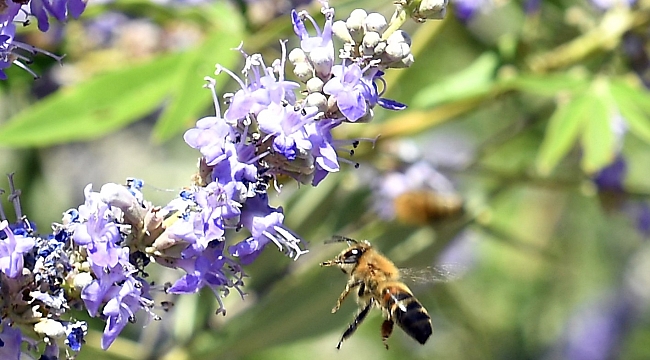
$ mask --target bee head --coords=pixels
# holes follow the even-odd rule
[[[321,263],[321,266],[328,266],[337,265],[344,273],[349,274],[352,272],[357,265],[361,257],[371,246],[368,241],[359,241],[349,238],[338,236],[336,236],[329,240],[325,243],[340,242],[346,241],[350,246],[332,260]]]

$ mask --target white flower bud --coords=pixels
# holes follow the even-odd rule
[[[410,49],[409,45],[403,42],[398,43],[388,43],[387,48],[386,46],[385,52],[386,56],[391,60],[397,61],[404,58],[410,54]]]
[[[314,67],[314,69],[317,75],[322,78],[327,78],[331,73],[332,67],[334,63],[334,55],[330,48],[324,47],[318,47],[313,50],[309,53],[309,57]]]
[[[335,22],[334,22],[332,26],[332,30],[333,34],[341,40],[346,43],[353,43],[354,41],[351,36],[346,24],[345,21],[339,20]]]
[[[366,11],[362,9],[357,8],[351,12],[347,21],[350,21],[362,23],[368,15]]]
[[[294,75],[296,75],[301,81],[305,82],[312,78],[314,73],[314,69],[313,68],[309,62],[299,62],[295,64],[293,71]]]
[[[364,21],[365,29],[368,31],[372,31],[376,32],[381,33],[385,30],[387,26],[387,22],[384,16],[378,13],[369,13]]]
[[[93,279],[92,275],[88,272],[80,272],[74,276],[73,283],[73,287],[77,290],[81,292],[85,287],[92,283]]]
[[[322,91],[324,84],[324,83],[320,78],[314,77],[313,77],[306,82],[306,88],[309,93],[318,93]]]
[[[313,106],[317,108],[319,112],[324,112],[327,110],[328,106],[328,99],[322,93],[318,92],[316,92],[309,94],[305,99],[305,105],[308,106]]]
[[[372,31],[366,33],[363,38],[362,47],[362,51],[364,55],[372,56],[375,52],[375,48],[381,40],[381,35],[377,32]]]
[[[306,62],[307,60],[307,56],[301,48],[295,48],[289,53],[288,58],[288,60],[294,65],[295,65],[302,62]]]
[[[446,8],[449,0],[422,0],[417,8],[413,14],[413,18],[417,21],[422,22],[428,19],[443,19],[446,14]]]
[[[390,43],[395,43],[402,42],[408,44],[410,47],[411,43],[411,38],[408,33],[402,30],[397,30],[388,37],[387,41],[390,45]]]
[[[34,325],[34,331],[39,334],[46,336],[53,339],[58,339],[66,337],[65,327],[59,322],[55,320],[51,319],[42,319]]]
[[[365,32],[364,27],[364,22],[367,14],[364,10],[360,9],[355,9],[350,15],[346,22],[346,25],[352,38],[353,38],[356,43],[360,42]]]

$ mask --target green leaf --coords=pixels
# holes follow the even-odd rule
[[[498,65],[498,57],[493,53],[486,53],[481,56],[465,70],[452,75],[441,81],[424,88],[416,94],[412,102],[413,107],[418,108],[429,108],[441,103],[468,98],[484,94],[492,90],[494,74]]]
[[[551,118],[537,158],[537,171],[543,175],[548,175],[558,163],[569,151],[575,143],[581,131],[589,109],[593,100],[590,96],[582,95],[557,108]]]
[[[149,62],[102,75],[72,88],[61,90],[28,108],[0,127],[0,136],[3,140],[2,145],[6,147],[39,147],[79,140],[86,140],[102,136],[126,125],[153,111],[161,102],[172,84],[171,78],[165,75],[179,59],[179,53],[157,58]]]
[[[234,11],[231,6],[216,3],[214,11],[217,29],[211,32],[211,36],[197,48],[185,53],[173,77],[174,81],[173,92],[170,97],[170,103],[166,106],[153,131],[153,135],[156,140],[163,141],[168,139],[194,124],[205,111],[213,101],[212,96],[209,91],[204,88],[205,83],[204,76],[214,76],[216,62],[230,70],[242,57],[240,52],[234,50],[245,37],[241,16]],[[228,80],[217,81],[217,90],[222,89]]]
[[[614,100],[612,99],[608,84],[603,80],[597,80],[595,83],[593,94],[588,95],[590,104],[588,109],[586,121],[584,123],[584,129],[581,140],[583,148],[583,153],[581,164],[584,171],[588,173],[593,173],[610,164],[614,158],[616,150],[616,138],[612,128],[612,122],[616,112]]]
[[[611,85],[611,92],[616,102],[618,109],[620,112],[629,128],[629,131],[646,142],[650,144],[650,94],[643,89],[635,87],[621,80],[614,80]]]
[[[503,80],[499,85],[505,89],[511,89],[550,97],[555,96],[562,91],[579,92],[586,89],[590,83],[590,79],[586,77],[573,74],[568,74],[525,75],[521,75],[511,79]]]

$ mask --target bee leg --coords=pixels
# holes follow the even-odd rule
[[[388,342],[387,344],[387,339],[391,336],[393,329],[394,322],[391,320],[386,320],[382,323],[381,330],[382,340],[387,350],[389,349]]]
[[[331,313],[336,313],[339,309],[342,304],[342,303],[347,296],[348,296],[352,289],[362,284],[363,282],[359,280],[353,281],[351,278],[346,284],[346,286],[344,290],[339,297],[335,306],[331,311]]]
[[[356,330],[358,326],[365,318],[372,307],[373,303],[371,300],[356,316],[352,323],[351,323],[343,334],[337,346],[339,350],[343,341],[351,336]]]

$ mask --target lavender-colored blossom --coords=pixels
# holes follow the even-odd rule
[[[34,247],[35,243],[34,238],[14,234],[9,228],[8,221],[4,220],[0,222],[0,271],[12,279],[18,276],[22,273],[24,261],[24,255]]]
[[[13,41],[15,34],[15,25],[9,21],[12,20],[7,20],[4,24],[0,24],[0,80],[6,80],[7,76],[4,69],[8,68],[14,62],[12,51],[14,47]]]
[[[30,0],[30,6],[31,14],[37,18],[38,22],[38,27],[40,31],[45,32],[49,29],[49,16],[52,16],[60,22],[64,22],[69,18],[77,19],[83,12],[86,6],[86,1],[80,0]]]
[[[118,244],[121,239],[119,229],[113,219],[114,215],[110,207],[99,198],[99,194],[92,191],[92,186],[88,185],[84,191],[86,198],[86,203],[79,208],[79,214],[85,221],[77,226],[74,231],[74,241],[79,245],[86,246],[89,252],[89,257],[95,265],[114,267],[118,261],[119,254],[121,250]]]
[[[107,294],[109,299],[103,310],[103,314],[106,318],[106,326],[101,341],[101,347],[106,350],[114,341],[127,323],[135,321],[135,314],[139,309],[144,309],[149,316],[153,317],[149,309],[152,307],[153,303],[146,291],[141,282],[132,277],[128,277],[120,286],[113,286]]]
[[[248,264],[255,260],[262,250],[269,242],[273,242],[280,250],[291,256],[297,258],[306,252],[300,248],[300,239],[296,236],[282,224],[284,217],[282,212],[282,208],[272,208],[268,202],[268,197],[264,194],[260,194],[253,198],[248,199],[242,211],[242,225],[251,231],[251,236],[237,244],[230,247],[229,252],[234,256],[239,257],[242,264]]]
[[[132,268],[129,263],[128,248],[121,248],[118,252],[118,262],[112,267],[103,267],[96,264],[92,264],[92,272],[95,278],[91,282],[84,286],[81,295],[87,310],[90,316],[97,316],[101,307],[109,297],[108,294],[110,290],[128,278],[130,274],[127,269]]]
[[[324,93],[334,96],[339,109],[344,116],[350,121],[354,122],[366,114],[367,110],[366,100],[370,95],[371,91],[365,82],[361,81],[362,75],[362,70],[356,63],[349,66],[337,65],[333,67],[332,72],[334,77],[327,82],[323,88]]]
[[[244,275],[239,265],[232,260],[224,256],[223,251],[225,243],[218,241],[213,241],[205,251],[199,256],[193,258],[181,259],[176,262],[176,266],[184,270],[186,274],[174,283],[167,291],[176,294],[185,294],[198,292],[202,287],[208,287],[214,294],[221,307],[216,312],[225,314],[225,309],[222,300],[222,293],[228,294],[228,287],[236,288],[243,296],[243,292],[238,288],[243,284],[242,279]]]
[[[322,30],[311,16],[305,12],[299,13],[292,9],[291,16],[294,30],[300,41],[300,45],[303,51],[310,53],[318,49],[323,49],[326,57],[333,59],[334,57],[334,50],[332,34],[332,24],[334,16],[334,10],[331,8],[326,8],[324,7],[322,11],[324,14],[326,19],[325,24]],[[303,19],[308,19],[315,29],[317,34],[315,36],[311,36],[307,30],[305,25]]]

